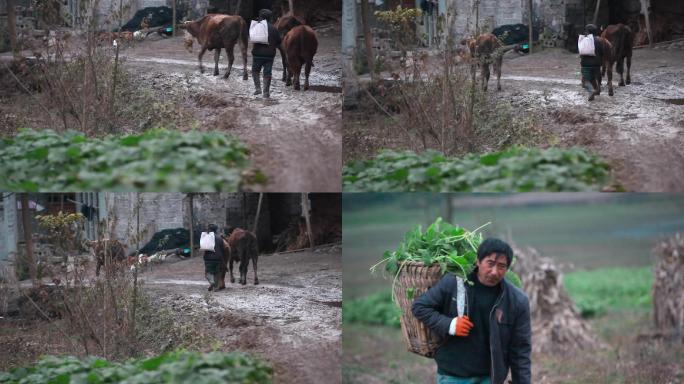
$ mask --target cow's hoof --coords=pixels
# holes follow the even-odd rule
[[[248,80],[248,75],[246,74],[243,75],[243,80]]]
[[[227,287],[224,286],[222,287],[220,287],[216,290],[223,290]]]
[[[295,85],[294,88],[294,90],[300,90],[301,89],[299,85]]]
[[[309,90],[309,86],[307,85],[305,85],[303,89],[304,91],[308,91]]]
[[[214,72],[213,75],[213,76],[217,76],[220,74],[218,72]]]
[[[614,96],[614,94],[613,90],[609,90],[609,96]]]
[[[631,80],[628,78],[625,83],[628,85],[631,84]]]
[[[257,279],[254,283],[254,285],[259,285],[259,281]]]
[[[211,287],[210,285],[208,288],[208,291],[212,291],[213,289],[212,285]]]
[[[625,86],[625,83],[624,82],[620,82],[619,81],[618,86]]]
[[[231,283],[235,283],[235,279],[231,279],[230,281]]]
[[[241,285],[246,285],[246,282],[241,282]]]

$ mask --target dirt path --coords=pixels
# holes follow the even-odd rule
[[[217,338],[231,349],[242,349],[259,355],[275,365],[275,383],[339,383],[341,375],[341,319],[342,285],[341,248],[337,246],[312,252],[303,252],[259,257],[258,265],[259,285],[253,285],[253,276],[250,268],[247,285],[231,284],[227,281],[227,289],[209,294],[206,289],[208,285],[203,276],[203,263],[201,257],[154,267],[152,271],[143,274],[145,287],[159,302],[169,307],[206,318]]]
[[[604,157],[612,166],[616,180],[629,191],[668,192],[684,190],[684,48],[671,46],[669,49],[640,49],[634,51],[632,70],[632,84],[625,87],[617,87],[618,77],[614,72],[615,96],[608,96],[605,81],[602,94],[593,102],[587,102],[588,93],[579,87],[579,59],[576,55],[563,50],[553,49],[522,57],[509,53],[504,59],[502,82],[503,91],[496,96],[508,101],[516,108],[540,111],[546,124],[559,139],[561,145],[582,145]]]
[[[341,190],[341,87],[340,30],[337,24],[318,28],[319,46],[310,78],[312,89],[306,92],[293,90],[282,83],[282,67],[280,56],[276,56],[270,101],[252,95],[254,88],[251,76],[251,56],[248,57],[249,81],[242,80],[243,62],[236,47],[236,58],[229,80],[222,79],[228,63],[224,51],[219,63],[220,76],[213,77],[213,51],[204,55],[205,73],[200,75],[197,64],[198,46],[192,54],[185,50],[182,36],[162,40],[151,38],[123,51],[122,56],[135,73],[135,77],[161,94],[180,94],[184,101],[182,108],[192,113],[200,123],[200,130],[220,129],[233,134],[250,147],[253,165],[268,177],[267,184],[250,188],[257,191],[298,192],[337,192]]]

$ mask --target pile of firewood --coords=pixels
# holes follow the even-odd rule
[[[684,236],[678,234],[657,244],[654,250],[657,259],[654,271],[653,296],[653,307],[655,326],[662,331],[684,331],[684,278]]]
[[[553,259],[541,257],[533,248],[521,249],[514,247],[514,252],[517,258],[512,270],[519,275],[523,283],[523,289],[530,299],[533,338],[532,347],[534,353],[569,353],[590,349],[601,348],[603,345],[580,315],[573,302],[566,292],[562,282],[562,274]]]

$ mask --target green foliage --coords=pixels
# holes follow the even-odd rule
[[[177,351],[150,358],[133,360],[123,363],[117,363],[94,357],[89,357],[84,360],[69,356],[65,357],[47,356],[33,366],[13,369],[9,372],[0,373],[0,382],[29,384],[38,383],[87,383],[91,384],[110,383],[138,384],[173,383],[232,383],[259,384],[272,382],[272,368],[261,361],[243,352],[232,352],[228,353],[214,352],[203,354],[195,352]]]
[[[404,8],[397,6],[396,10],[384,11],[376,11],[375,16],[379,22],[389,29],[391,40],[400,50],[405,51],[418,41],[415,31],[416,22],[421,17],[421,10],[416,8]]]
[[[590,154],[579,148],[562,149],[558,148],[542,149],[517,147],[504,151],[485,154],[469,154],[461,158],[448,158],[438,152],[430,150],[417,154],[411,151],[381,151],[374,159],[363,161],[352,161],[343,168],[343,181],[345,192],[405,192],[409,191],[460,192],[481,192],[576,191],[599,190],[608,178],[608,165],[596,156]]]
[[[396,327],[400,326],[399,320],[401,313],[400,309],[392,303],[392,292],[388,290],[353,300],[347,300],[343,301],[343,323],[349,323],[353,322]]]
[[[425,265],[431,265],[438,264],[443,272],[455,273],[464,278],[472,269],[477,259],[477,249],[482,240],[482,234],[475,231],[471,232],[465,229],[443,221],[441,216],[423,232],[420,225],[405,234],[404,239],[394,252],[386,251],[383,256],[381,263],[385,262],[385,269],[392,275],[396,275],[404,262],[421,262]]]
[[[152,191],[237,191],[243,182],[242,173],[248,164],[247,149],[239,142],[231,137],[218,132],[180,132],[154,129],[144,133],[117,137],[89,138],[80,133],[72,131],[62,134],[50,130],[44,131],[23,130],[14,137],[3,139],[0,143],[0,189],[31,191],[131,190]]]
[[[652,303],[651,292],[653,280],[652,272],[650,267],[640,267],[638,268],[605,268],[589,271],[578,271],[569,273],[564,276],[564,284],[569,294],[583,317],[589,317],[600,316],[609,311],[620,310],[649,309]]]

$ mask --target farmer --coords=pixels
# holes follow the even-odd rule
[[[594,24],[588,24],[585,28],[584,35],[593,35],[595,55],[594,56],[586,55],[580,55],[580,60],[582,80],[583,87],[586,84],[585,81],[591,85],[586,88],[591,94],[588,100],[593,101],[595,96],[600,94],[601,66],[603,59],[603,52],[602,45],[598,39],[599,30]]]
[[[439,282],[414,301],[412,313],[430,329],[445,338],[443,343],[437,350],[434,358],[437,364],[437,384],[499,384],[504,382],[510,368],[513,384],[529,384],[531,380],[531,333],[529,301],[525,293],[507,281],[504,276],[512,261],[513,252],[510,246],[502,240],[490,238],[483,241],[478,249],[476,267],[468,276],[469,283],[459,284],[455,275],[446,273]],[[460,314],[457,302],[457,285],[465,287],[464,311]]]
[[[224,259],[222,238],[218,232],[218,227],[214,224],[210,224],[208,227],[208,231],[214,233],[215,242],[214,251],[204,250],[204,254],[203,257],[205,265],[205,275],[209,283],[208,291],[224,289],[225,286],[220,280],[222,269],[224,266],[223,258]]]
[[[255,89],[254,95],[258,95],[262,93],[260,82],[260,73],[263,66],[264,85],[263,86],[263,98],[270,98],[270,87],[272,76],[272,68],[277,49],[280,45],[282,40],[278,31],[271,23],[270,19],[272,15],[271,11],[267,9],[260,9],[259,14],[258,21],[266,20],[268,25],[268,44],[253,43],[252,52],[252,73]]]

